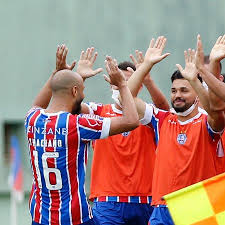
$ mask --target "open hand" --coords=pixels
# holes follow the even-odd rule
[[[225,35],[221,36],[217,39],[217,40],[214,46],[211,51],[210,56],[210,60],[216,61],[220,61],[225,58]]]
[[[136,68],[137,69],[144,61],[144,57],[142,52],[138,50],[135,51],[136,55],[136,59],[131,53],[130,56],[130,57]]]
[[[185,66],[184,70],[180,64],[176,64],[177,67],[181,73],[183,77],[189,81],[195,80],[197,77],[198,71],[195,65],[195,50],[188,49],[188,51],[184,51],[185,62]]]
[[[164,49],[166,44],[166,40],[168,40],[163,36],[159,36],[156,41],[153,38],[150,42],[149,48],[148,48],[146,52],[144,61],[153,65],[159,62],[165,58],[169,55],[171,54],[169,53],[167,53],[162,55],[162,53]]]
[[[75,61],[70,65],[67,64],[66,59],[68,51],[68,49],[64,43],[63,45],[59,46],[58,46],[56,54],[56,72],[64,69],[73,70],[74,66],[75,68],[76,62],[77,61]]]
[[[109,56],[107,56],[105,62],[106,69],[109,76],[108,78],[105,74],[104,76],[105,80],[112,85],[114,85],[118,87],[119,88],[125,85],[127,85],[126,79],[123,73],[118,67],[117,63],[115,59],[114,60]]]
[[[79,63],[78,61],[77,73],[79,73],[82,77],[84,79],[91,77],[103,71],[102,67],[95,70],[94,71],[93,66],[97,57],[98,53],[96,51],[93,56],[94,48],[92,47],[87,49],[86,52],[82,51],[81,53]]]

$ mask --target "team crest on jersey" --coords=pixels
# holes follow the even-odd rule
[[[121,134],[125,137],[126,137],[131,133],[129,132],[124,132]]]
[[[182,145],[184,145],[186,143],[187,139],[187,137],[185,133],[182,133],[178,134],[177,138],[177,142]]]

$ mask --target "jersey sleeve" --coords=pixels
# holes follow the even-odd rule
[[[80,136],[80,139],[84,141],[88,141],[98,139],[103,139],[109,136],[109,133],[111,121],[110,118],[106,118],[100,117],[96,115],[85,114],[81,114],[77,117],[78,121],[78,124]]]
[[[152,119],[153,113],[153,107],[155,107],[151,104],[144,103],[146,104],[146,107],[144,116],[140,121],[140,122],[142,125],[146,125],[150,124]]]
[[[101,113],[103,108],[103,104],[99,103],[91,102],[87,102],[89,103],[84,103],[89,109],[89,114],[94,115],[102,116],[101,115]]]
[[[214,131],[211,127],[209,123],[208,124],[207,116],[204,118],[206,118],[205,121],[207,129],[208,132],[213,141],[217,141],[217,147],[216,152],[217,150],[217,156],[220,157],[224,157],[224,150],[221,137],[222,137],[222,135],[224,131],[225,130],[218,132]]]
[[[26,126],[31,116],[38,110],[43,109],[39,107],[32,107],[27,113],[25,117],[25,126]]]
[[[146,108],[144,117],[140,120],[141,123],[146,126],[150,126],[153,128],[155,135],[155,140],[156,144],[158,144],[159,138],[160,129],[164,120],[169,114],[170,112],[162,110],[161,110],[157,108],[152,104],[146,104]]]
[[[156,108],[153,104],[146,104],[146,108],[144,116],[140,121],[142,125],[149,125],[151,123],[154,128],[155,124],[159,125],[163,124],[162,123],[169,113],[170,112],[166,111]]]

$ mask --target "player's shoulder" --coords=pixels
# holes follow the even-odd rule
[[[25,120],[26,119],[35,113],[35,112],[43,110],[41,109],[43,108],[36,106],[34,106],[30,108],[27,112],[25,116]]]
[[[156,107],[155,105],[151,104],[153,111],[153,116],[156,116],[158,118],[164,118],[168,116],[173,116],[173,113],[171,111],[167,111]]]

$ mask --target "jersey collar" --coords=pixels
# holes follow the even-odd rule
[[[189,123],[195,120],[196,119],[197,119],[203,114],[200,112],[198,112],[198,114],[188,120],[184,121],[183,122],[178,120],[178,121],[180,125],[184,125]]]

